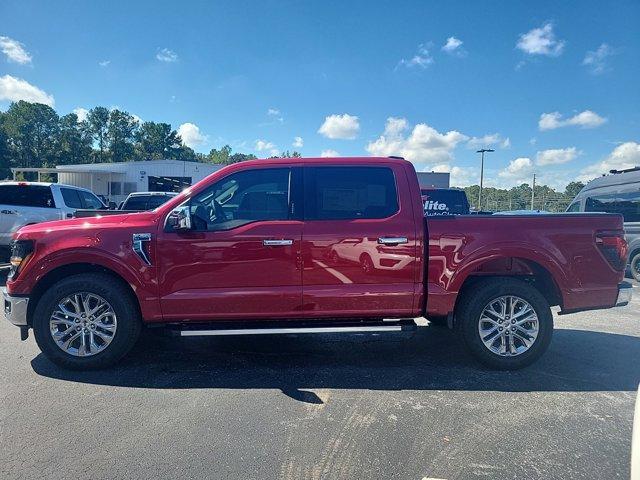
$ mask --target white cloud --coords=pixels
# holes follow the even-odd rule
[[[255,147],[254,147],[256,151],[273,151],[277,148],[276,147],[274,143],[263,140],[258,139],[255,143]]]
[[[536,165],[558,165],[569,162],[576,159],[580,153],[576,147],[571,147],[569,148],[556,148],[548,150],[542,150],[536,154]]]
[[[269,108],[267,111],[267,116],[271,117],[278,121],[278,122],[283,123],[284,119],[279,109],[275,108]],[[263,123],[265,124],[261,124],[261,126],[267,125],[271,125],[271,123]]]
[[[182,124],[178,127],[177,132],[180,136],[184,144],[194,149],[198,146],[205,144],[208,140],[208,136],[202,133],[199,127],[193,123],[188,122]]]
[[[450,173],[450,183],[452,187],[464,187],[478,183],[478,177],[479,177],[477,169],[470,167],[451,166],[447,164],[439,164],[422,171],[445,172]]]
[[[467,54],[466,50],[462,46],[464,41],[452,36],[447,39],[446,43],[442,46],[442,50],[447,53],[455,56],[462,57]]]
[[[301,148],[304,146],[304,142],[302,137],[298,136],[296,136],[292,145],[295,148]]]
[[[557,39],[553,30],[553,25],[550,23],[545,23],[542,27],[533,29],[526,33],[520,35],[516,47],[527,54],[532,55],[559,56],[562,52],[564,48],[565,42]]]
[[[72,112],[76,114],[78,118],[78,122],[82,122],[86,120],[89,112],[87,109],[80,107],[76,108]]]
[[[605,123],[607,119],[590,110],[586,110],[565,120],[560,112],[545,113],[541,114],[538,125],[541,131],[555,129],[567,126],[578,126],[582,128],[595,128]]]
[[[103,67],[107,67],[111,62],[111,60],[103,60],[99,62],[98,61],[99,66]]]
[[[26,51],[25,46],[20,42],[5,36],[0,36],[0,49],[6,56],[9,61],[20,64],[31,64],[32,60],[32,57],[30,53]]]
[[[455,130],[443,134],[428,125],[423,123],[415,125],[411,132],[405,136],[404,132],[410,128],[406,119],[391,117],[387,119],[384,133],[376,140],[369,143],[365,149],[373,156],[388,156],[392,155],[401,156],[415,163],[446,163],[453,159],[453,149],[461,142],[468,141],[468,137]]]
[[[524,157],[520,157],[511,161],[506,168],[499,172],[498,176],[508,185],[518,185],[524,182],[530,182],[533,172],[533,163],[530,158]]]
[[[9,75],[0,76],[0,100],[16,101],[23,100],[30,102],[42,103],[53,107],[55,103],[53,96],[48,94],[42,90],[24,80]]]
[[[607,173],[613,169],[619,170],[631,168],[636,166],[640,166],[640,143],[632,142],[626,142],[619,145],[602,161],[588,166],[581,171],[577,180],[585,182]]]
[[[588,51],[583,60],[582,65],[586,66],[592,74],[602,74],[608,69],[607,64],[607,58],[615,54],[614,49],[604,42],[594,51]]]
[[[502,137],[498,132],[493,134],[489,134],[482,137],[473,137],[467,141],[467,148],[473,149],[478,148],[486,147],[497,146],[504,149],[509,148],[511,145],[510,139]]]
[[[540,166],[551,165],[557,165],[567,163],[575,159],[581,153],[574,146],[569,148],[561,149],[550,149],[537,152],[536,159],[536,164]]]
[[[157,54],[156,55],[156,59],[160,61],[169,63],[176,62],[178,59],[178,55],[173,51],[167,48],[162,48],[164,49],[159,50]]]
[[[398,66],[405,66],[409,68],[418,67],[424,69],[435,62],[429,51],[430,45],[419,44],[417,53],[409,59],[401,59]]]
[[[358,117],[350,115],[345,113],[341,115],[334,114],[326,117],[324,122],[317,132],[328,138],[333,139],[355,139],[359,131],[360,127]]]
[[[320,156],[324,158],[329,157],[338,157],[339,155],[340,154],[336,151],[332,149],[326,149],[328,150],[323,150],[320,155]]]

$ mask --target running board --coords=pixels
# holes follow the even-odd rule
[[[214,326],[202,329],[188,327],[178,330],[180,336],[186,337],[191,336],[226,336],[249,335],[292,334],[311,334],[334,333],[370,333],[393,332],[407,332],[416,330],[417,326],[415,322],[411,321],[403,321],[393,324],[387,323],[383,325],[379,323],[369,325],[365,324],[355,325],[351,324],[345,325],[326,326],[270,327],[244,328],[222,328]]]

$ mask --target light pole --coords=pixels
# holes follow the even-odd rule
[[[480,186],[478,200],[478,208],[480,212],[482,210],[481,205],[482,199],[483,179],[484,157],[485,152],[493,152],[496,150],[483,148],[479,150],[475,153],[480,153],[481,155],[481,165]]]

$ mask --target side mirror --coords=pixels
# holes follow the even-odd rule
[[[169,231],[187,231],[192,229],[191,215],[189,205],[185,206],[181,206],[171,211],[167,217],[165,225],[165,229]]]

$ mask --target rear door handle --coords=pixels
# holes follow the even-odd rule
[[[389,245],[393,245],[404,244],[408,243],[408,239],[405,237],[382,237],[378,238],[378,244]]]
[[[17,211],[7,210],[1,210],[0,213],[4,214],[13,215],[17,214]]]
[[[292,239],[266,239],[264,240],[263,241],[263,245],[266,246],[290,246],[294,243]]]

